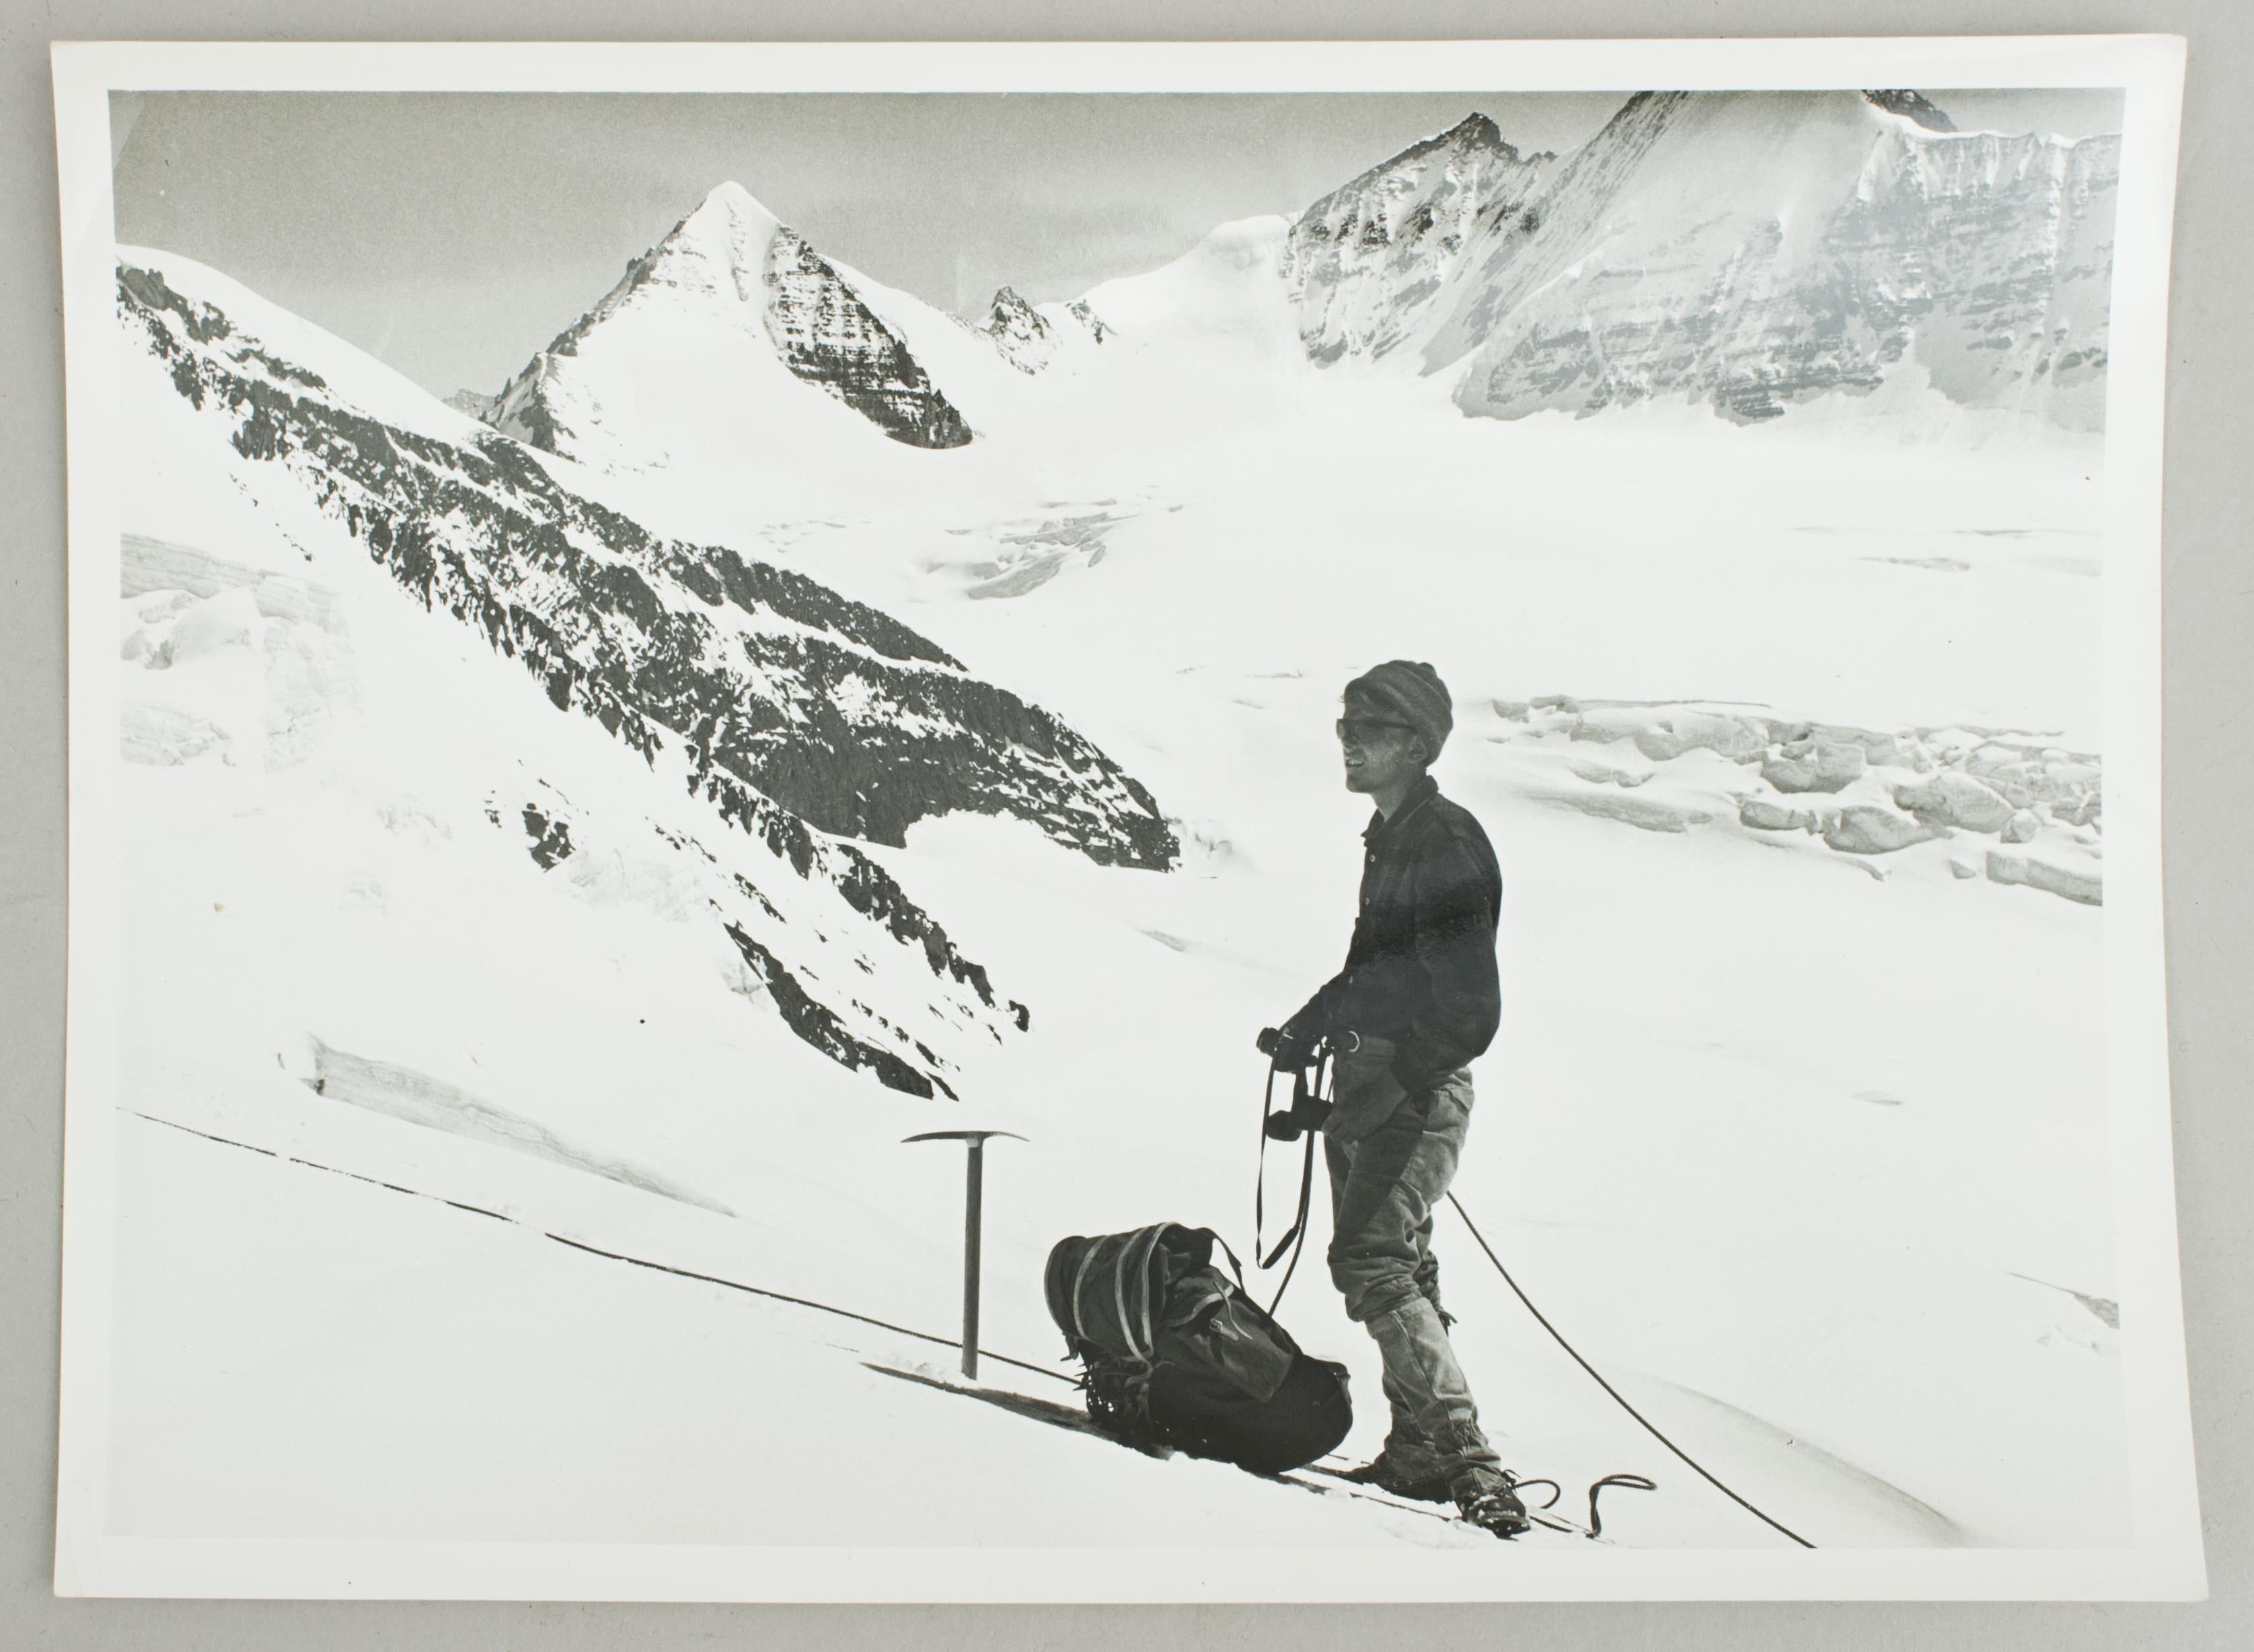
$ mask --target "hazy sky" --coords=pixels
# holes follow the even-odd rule
[[[1481,110],[1522,150],[1568,150],[1597,131],[1627,94],[1462,92],[1395,94],[462,94],[174,93],[115,94],[112,106],[118,239],[198,258],[381,358],[436,393],[496,389],[718,183],[736,180],[826,254],[943,307],[975,316],[1005,283],[1035,301],[1074,297],[1101,279],[1158,267],[1227,219],[1296,211],[1411,143]],[[2084,134],[2118,129],[2118,93],[1949,93],[1936,98],[1963,126]]]

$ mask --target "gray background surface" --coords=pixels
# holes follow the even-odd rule
[[[2254,1222],[2238,1195],[2254,1157],[2247,1071],[2254,1062],[2254,1018],[2244,1014],[2254,907],[2241,822],[2254,815],[2254,771],[2233,755],[2254,676],[2244,640],[2254,614],[2254,578],[2239,556],[2254,436],[2247,408],[2254,186],[2245,161],[2254,11],[2244,0],[1151,0],[1108,9],[1066,0],[782,0],[732,5],[682,0],[0,0],[0,1647],[147,1649],[668,1647],[746,1642],[780,1647],[1278,1647],[1319,1649],[1528,1640],[1546,1647],[2205,1648],[2254,1646],[2254,1461],[2247,1276],[2254,1263]],[[48,41],[60,38],[1410,38],[2131,32],[2185,33],[2190,53],[2172,302],[2166,536],[2166,852],[2176,1157],[2194,1404],[2214,1600],[2201,1606],[1648,1606],[1466,1607],[882,1608],[61,1601],[52,1599],[65,914],[63,467],[60,307]]]

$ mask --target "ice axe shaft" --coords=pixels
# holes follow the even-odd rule
[[[992,1136],[1005,1136],[1023,1141],[1025,1138],[1004,1130],[956,1130],[925,1132],[904,1139],[907,1143],[936,1140],[962,1140],[967,1145],[967,1158],[963,1255],[962,1369],[966,1377],[975,1379],[977,1375],[983,1210],[983,1172],[984,1141]]]
[[[963,1371],[966,1376],[976,1378],[979,1328],[984,1148],[984,1140],[974,1138],[968,1141],[965,1207],[962,1353]]]

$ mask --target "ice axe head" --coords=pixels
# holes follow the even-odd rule
[[[903,1139],[903,1144],[930,1140],[953,1139],[962,1140],[976,1147],[990,1137],[1001,1136],[1022,1141],[1027,1139],[1014,1132],[998,1130],[969,1130],[933,1131],[920,1133]]]

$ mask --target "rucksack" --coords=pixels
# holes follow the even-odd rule
[[[1168,1446],[1270,1474],[1300,1466],[1337,1447],[1352,1425],[1347,1369],[1335,1362],[1312,1358],[1214,1263],[1215,1233],[1163,1222],[1124,1234],[1063,1239],[1052,1250],[1046,1270],[1046,1303],[1074,1356],[1082,1361],[1088,1414],[1102,1432],[1137,1447]]]

